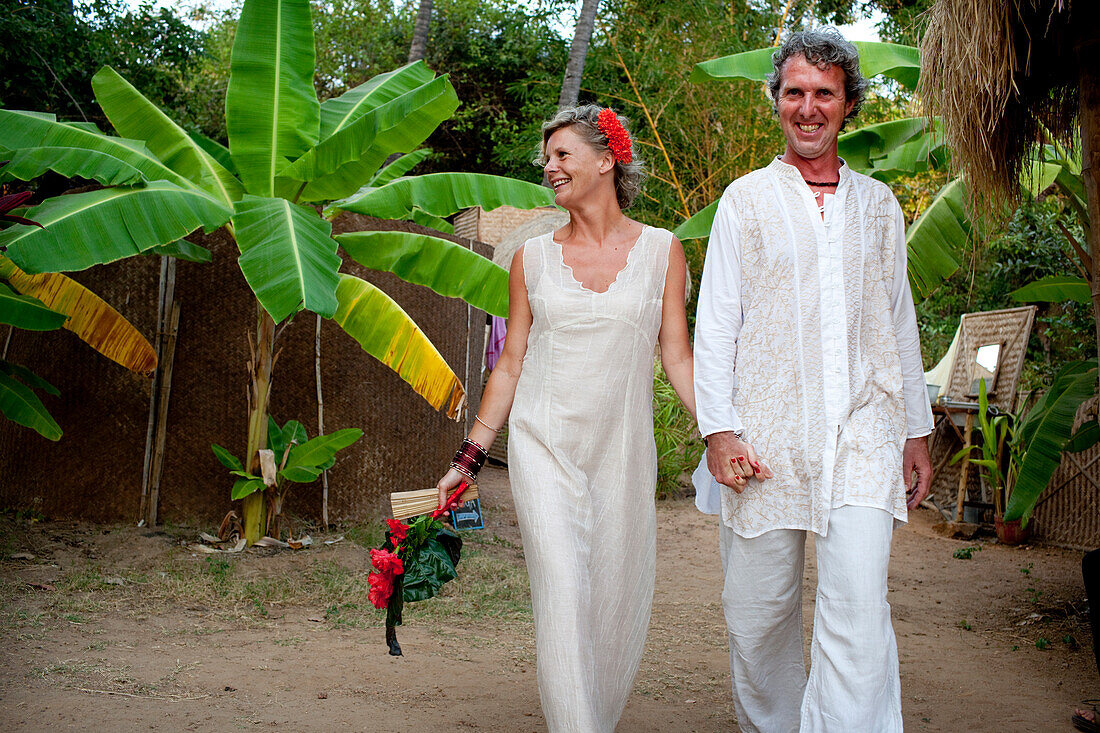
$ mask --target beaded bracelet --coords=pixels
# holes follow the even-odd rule
[[[488,456],[486,450],[476,442],[466,438],[450,464],[451,467],[474,481]]]

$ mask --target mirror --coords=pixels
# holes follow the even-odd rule
[[[979,382],[984,379],[986,384],[987,394],[994,394],[1000,363],[1000,358],[1003,348],[1003,343],[988,343],[977,348],[974,361],[971,365],[970,376],[971,389],[967,397],[978,397]]]

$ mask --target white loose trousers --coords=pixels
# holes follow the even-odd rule
[[[805,673],[802,637],[801,591],[806,535],[804,530],[776,529],[748,539],[740,536],[723,523],[719,523],[721,554],[725,575],[722,599],[729,636],[733,694],[740,730],[746,733],[888,733],[902,730],[898,653],[886,596],[893,518],[889,512],[875,508],[847,505],[832,510],[827,536],[815,536],[818,575],[809,677]]]

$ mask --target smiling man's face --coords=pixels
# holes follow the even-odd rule
[[[781,127],[788,143],[787,151],[805,160],[814,160],[828,153],[835,154],[837,139],[845,117],[854,105],[854,101],[846,101],[844,88],[845,72],[835,64],[823,69],[809,62],[801,55],[795,55],[786,61],[781,70],[781,82],[777,104]]]

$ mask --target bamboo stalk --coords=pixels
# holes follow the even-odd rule
[[[429,513],[439,507],[439,493],[437,489],[426,489],[401,492],[390,493],[391,509],[394,518],[400,520]],[[462,501],[468,501],[479,497],[477,484],[472,484],[463,492]]]
[[[324,433],[324,405],[322,388],[321,363],[321,328],[322,318],[319,314],[316,318],[315,341],[315,375],[318,410],[318,437]],[[329,489],[327,477],[327,468],[322,473],[322,520],[326,530],[329,526]]]
[[[149,494],[145,519],[147,526],[156,526],[159,506],[159,495],[166,445],[167,418],[176,343],[179,323],[180,307],[178,302],[172,302],[169,324],[164,352],[163,374],[161,379],[157,410],[157,424],[150,478]]]

